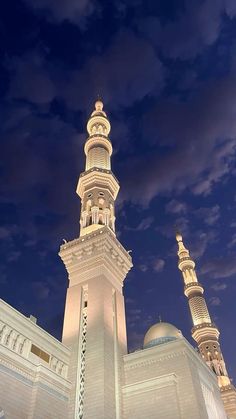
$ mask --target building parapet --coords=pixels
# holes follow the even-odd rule
[[[28,318],[20,313],[2,300],[0,300],[0,347],[4,347],[37,365],[43,364],[58,375],[64,378],[67,378],[70,350],[59,341],[53,337]]]

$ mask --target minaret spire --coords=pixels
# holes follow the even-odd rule
[[[218,384],[221,390],[222,396],[226,411],[229,416],[236,413],[236,391],[228,376],[219,341],[219,337],[220,333],[218,329],[211,319],[204,296],[204,288],[198,281],[195,269],[195,263],[191,257],[189,251],[184,245],[182,236],[178,231],[176,234],[176,238],[178,245],[178,259],[179,257],[178,267],[182,273],[185,287],[184,288],[184,293],[188,300],[190,310],[193,324],[192,333],[192,337],[197,343],[200,354],[207,364],[216,375],[218,380]]]
[[[119,184],[111,170],[111,163],[110,159],[113,151],[111,142],[109,138],[109,134],[111,129],[111,125],[103,108],[103,102],[99,97],[95,103],[95,107],[87,123],[88,138],[85,143],[84,149],[86,157],[86,162],[85,171],[80,176],[77,189],[77,192],[81,199],[81,206],[80,227],[81,225],[80,237],[104,226],[108,227],[115,233],[115,220],[114,205],[119,189]]]

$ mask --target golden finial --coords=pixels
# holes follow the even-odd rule
[[[183,242],[183,240],[182,235],[178,232],[176,232],[176,238],[177,242]]]
[[[174,226],[175,234],[177,242],[183,242],[183,238],[178,227],[176,225]]]
[[[95,103],[95,107],[96,111],[100,111],[99,112],[103,110],[103,104],[100,94],[99,96],[98,94],[97,99]]]

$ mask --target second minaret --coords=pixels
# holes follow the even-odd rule
[[[178,267],[182,273],[184,284],[184,291],[186,298],[187,296],[193,324],[192,333],[192,338],[196,341],[200,354],[207,364],[216,375],[218,380],[218,384],[220,388],[226,412],[230,418],[236,418],[236,391],[228,376],[219,341],[219,337],[220,333],[218,329],[211,319],[204,296],[204,288],[198,281],[195,269],[195,263],[190,256],[190,252],[184,245],[182,236],[177,232],[176,237],[178,245],[178,259],[179,257]]]

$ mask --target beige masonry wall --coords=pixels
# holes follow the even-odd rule
[[[183,419],[187,418],[196,419],[226,419],[226,417],[215,377],[190,345],[183,337],[174,341],[165,343],[155,347],[135,352],[124,357],[125,384],[123,387],[123,415],[124,419],[158,418],[159,419]],[[214,416],[210,416],[208,412],[215,412]],[[204,391],[207,392],[207,397]]]
[[[32,395],[32,381],[22,376],[18,373],[4,366],[1,359],[0,368],[0,401],[1,407],[5,413],[5,417],[10,419],[17,418],[21,419],[29,417],[31,397]]]
[[[32,369],[30,375],[27,377],[25,373],[21,373],[20,369],[15,370],[11,367],[6,367],[1,361],[0,366],[0,399],[1,407],[5,414],[6,419],[55,419],[53,418],[64,419],[67,417],[67,405],[68,397],[65,391],[59,390],[53,381],[47,385],[39,372],[33,379],[32,375]]]
[[[67,378],[67,373],[70,354],[70,350],[55,339],[29,319],[18,312],[2,300],[0,300],[0,406],[4,413],[6,419],[66,419],[68,414],[68,403],[69,393],[71,385]]]
[[[123,355],[127,352],[124,301],[122,292],[123,282],[128,271],[132,265],[131,258],[107,226],[63,245],[60,251],[60,255],[65,265],[69,275],[69,286],[67,294],[63,333],[63,343],[71,349],[71,355],[68,376],[72,384],[72,390],[70,394],[68,419],[73,419],[77,416],[86,419],[122,419],[121,412],[121,384],[123,372]]]

